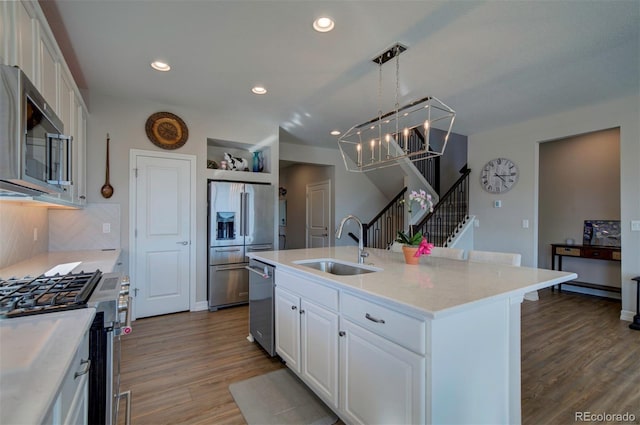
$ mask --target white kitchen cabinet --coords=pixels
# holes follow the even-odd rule
[[[87,198],[86,187],[86,148],[87,116],[84,108],[78,95],[76,93],[75,110],[75,131],[74,138],[72,143],[74,160],[72,174],[73,179],[74,195],[73,202],[78,205],[85,206]]]
[[[338,408],[338,386],[339,382],[338,371],[338,315],[315,304],[306,300],[301,299],[301,353],[302,359],[301,363],[302,371],[301,376],[307,383],[315,389],[317,394],[335,408]]]
[[[293,371],[323,399],[326,403],[334,408],[338,408],[338,315],[283,288],[276,287],[275,299],[276,321],[276,351]]]
[[[87,332],[77,350],[70,367],[55,398],[54,404],[50,409],[43,423],[50,425],[84,425],[88,424],[88,372],[91,366],[89,360],[89,334]]]
[[[60,112],[57,101],[58,97],[58,59],[55,52],[52,41],[47,37],[46,32],[42,29],[41,25],[37,25],[36,32],[38,34],[36,50],[39,60],[35,63],[39,63],[39,67],[35,68],[39,71],[39,77],[36,71],[36,80],[34,83],[48,104],[52,107],[56,113],[60,118]]]
[[[285,362],[289,368],[299,374],[300,372],[300,322],[298,309],[299,307],[299,297],[283,289],[275,287],[275,317],[276,351]]]
[[[30,4],[21,2],[1,2],[0,7],[2,10],[2,22],[1,29],[3,42],[1,46],[3,64],[14,65],[19,66],[31,81],[35,81],[35,58],[34,27],[38,24],[34,17],[34,12]]]
[[[340,330],[340,414],[348,423],[361,424],[385,423],[402,424],[412,424],[425,423],[424,394],[425,358],[416,354],[345,319],[341,319]]]
[[[82,206],[86,204],[86,138],[87,110],[77,87],[43,13],[37,1],[24,0],[11,2],[0,2],[0,54],[3,64],[18,66],[36,87],[64,124],[64,134],[73,137],[72,146],[72,186],[62,194],[42,195],[41,200],[54,203],[59,199],[64,204]]]

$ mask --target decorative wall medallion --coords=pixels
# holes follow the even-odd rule
[[[188,138],[188,128],[182,119],[176,115],[168,112],[158,112],[151,115],[146,121],[145,128],[147,136],[152,143],[161,148],[170,150],[179,148],[185,144]]]

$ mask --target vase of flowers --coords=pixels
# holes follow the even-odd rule
[[[423,190],[417,191],[410,192],[408,206],[409,228],[409,232],[398,231],[396,241],[401,244],[406,264],[418,264],[420,255],[430,255],[433,244],[429,243],[420,231],[414,234],[411,222],[412,218],[412,205],[417,202],[421,209],[426,210],[433,211],[433,204],[431,196]]]

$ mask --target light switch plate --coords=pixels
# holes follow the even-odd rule
[[[529,228],[529,220],[527,219],[523,219],[522,222],[522,228],[526,228],[525,229]]]
[[[640,231],[640,220],[632,220],[631,223],[631,231]]]
[[[110,223],[103,223],[102,228],[103,233],[109,233],[111,232]]]

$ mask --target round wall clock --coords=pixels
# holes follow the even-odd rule
[[[151,115],[147,120],[145,125],[145,129],[147,136],[152,143],[157,146],[164,149],[176,149],[184,145],[188,138],[188,128],[182,119],[176,115],[168,112],[158,112]]]
[[[514,162],[505,158],[495,158],[486,163],[480,173],[480,183],[483,189],[490,193],[504,193],[508,191],[517,183],[519,175],[518,169]]]

